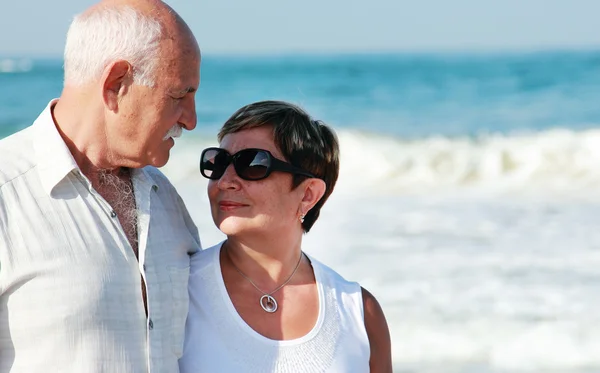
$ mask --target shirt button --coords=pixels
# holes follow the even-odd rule
[[[153,323],[152,319],[150,319],[148,325],[149,329],[152,330],[153,328]]]
[[[158,191],[158,186],[157,185],[153,185],[152,188],[153,191],[156,192]]]
[[[112,218],[118,217],[117,216],[117,214],[114,210],[110,212],[112,213],[110,214]]]
[[[144,272],[146,271],[146,266],[144,263],[142,267]]]

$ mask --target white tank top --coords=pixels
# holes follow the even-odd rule
[[[217,372],[221,373],[257,373],[280,372],[292,373],[311,372],[337,372],[352,373],[369,372],[370,347],[364,323],[362,294],[359,284],[347,281],[330,268],[310,257],[319,293],[319,313],[316,324],[308,334],[298,339],[281,341],[269,339],[254,331],[238,314],[226,290],[220,267],[221,243],[192,256],[189,284],[190,307],[186,325],[184,352],[179,362],[181,373]]]

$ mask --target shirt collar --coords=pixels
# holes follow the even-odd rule
[[[148,170],[149,167],[145,167],[143,168],[135,169],[131,169],[131,174],[133,180],[139,183],[139,186],[143,188],[143,190],[147,190],[152,189],[156,192],[158,191],[158,184],[151,174]]]
[[[35,154],[37,161],[40,178],[43,188],[51,196],[53,190],[71,171],[79,169],[73,157],[57,129],[53,119],[51,110],[58,101],[58,99],[53,99],[47,106],[33,124],[34,130],[33,141]]]

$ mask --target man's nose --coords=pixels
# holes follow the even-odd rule
[[[183,112],[179,122],[184,128],[190,131],[196,127],[197,123],[197,116],[195,104],[195,99],[193,94],[190,94],[190,98],[186,97],[185,99]]]

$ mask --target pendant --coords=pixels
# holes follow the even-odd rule
[[[270,296],[272,295],[264,294],[260,299],[260,304],[264,311],[268,312],[269,313],[273,313],[277,311],[278,305],[274,297]]]

